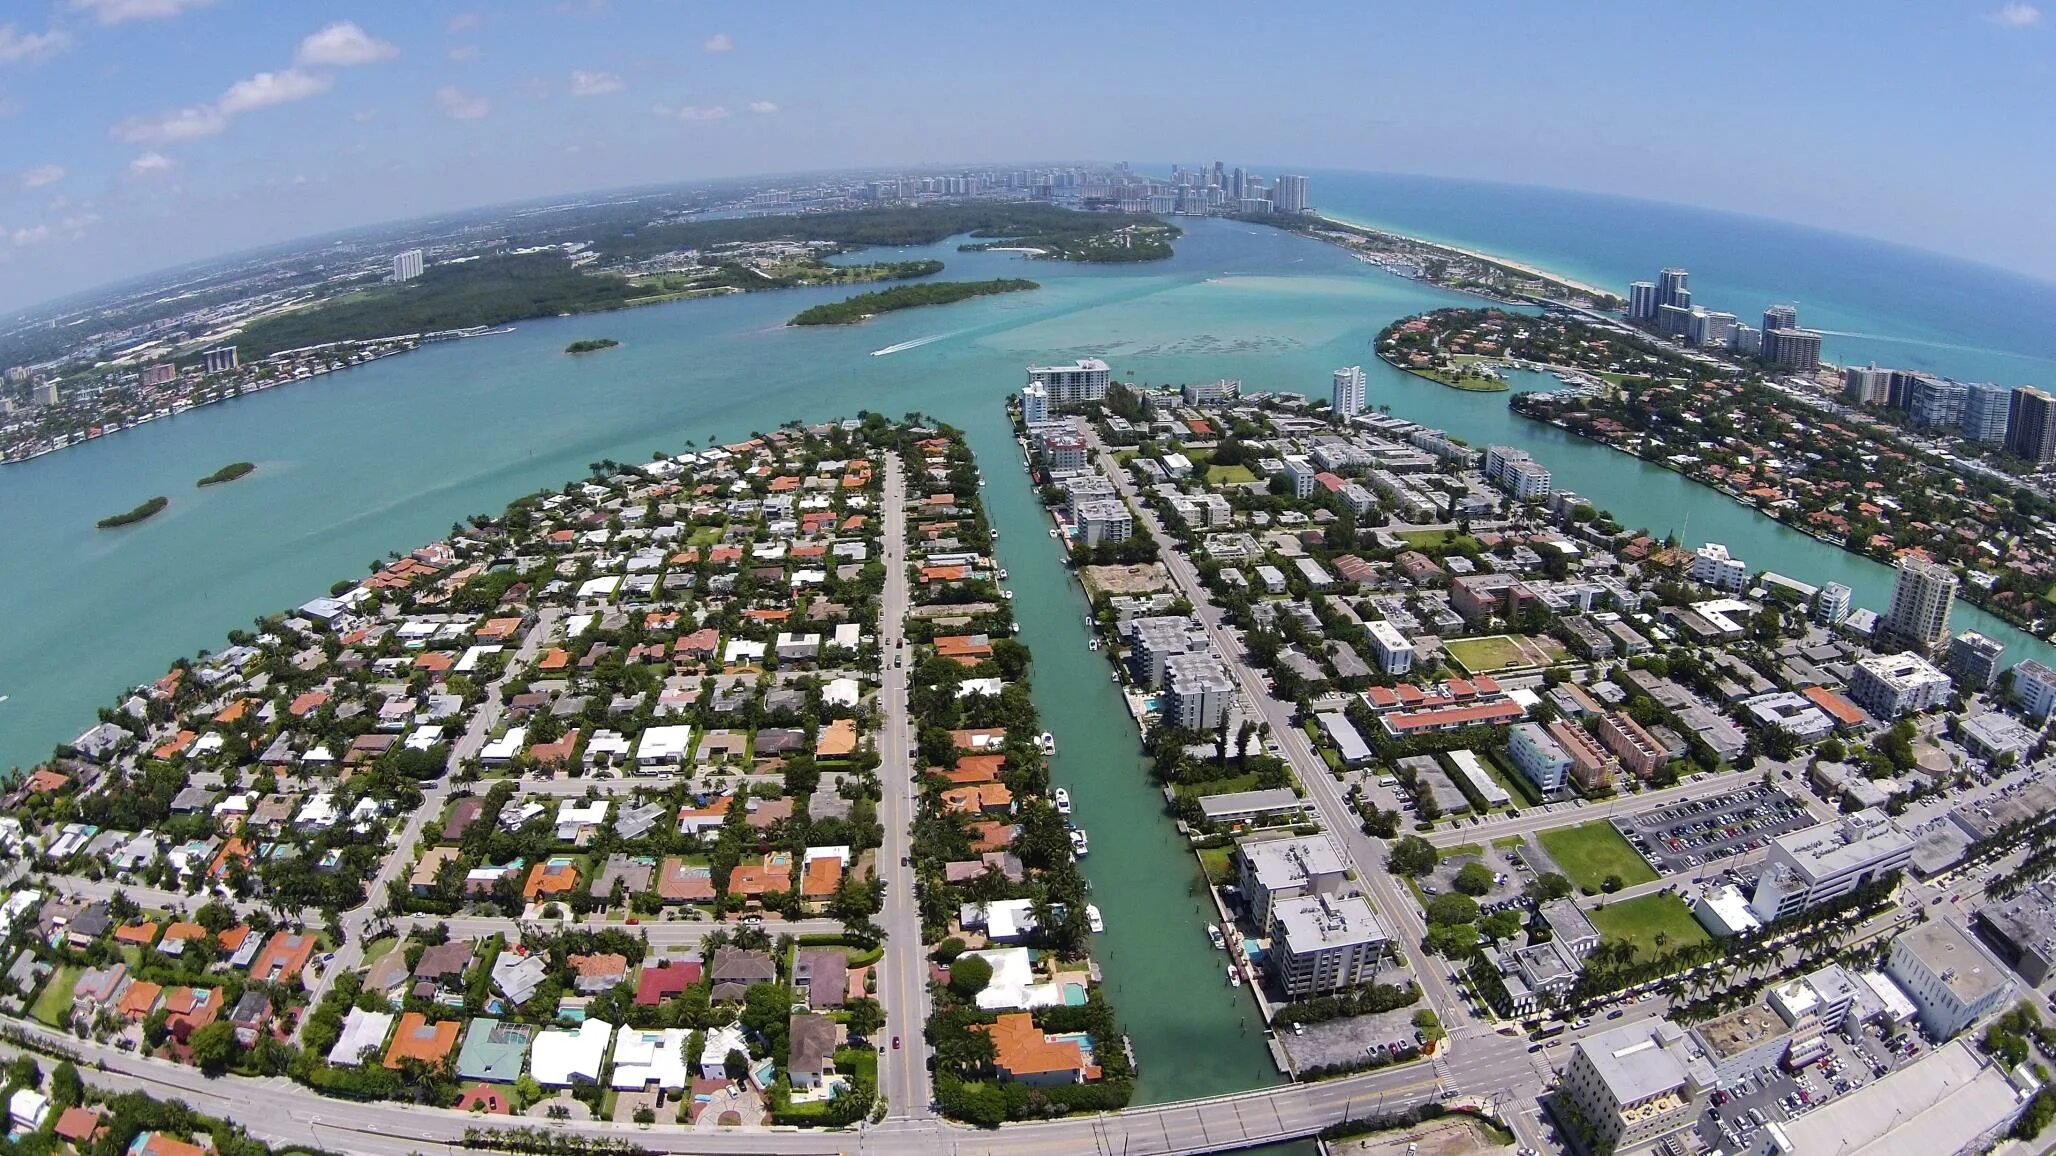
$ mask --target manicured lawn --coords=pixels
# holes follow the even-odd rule
[[[69,1012],[72,1004],[72,992],[81,972],[77,967],[67,966],[57,970],[49,979],[31,1008],[32,1018],[51,1027],[59,1026],[63,1017]]]
[[[1234,880],[1234,872],[1231,862],[1233,847],[1219,847],[1217,848],[1201,848],[1196,852],[1208,881],[1216,885]]]
[[[1249,467],[1239,464],[1221,466],[1209,466],[1208,481],[1214,484],[1244,484],[1257,482],[1258,477]]]
[[[1181,797],[1197,798],[1256,789],[1257,777],[1253,772],[1247,774],[1209,781],[1175,785],[1175,793]]]
[[[1491,674],[1506,670],[1527,670],[1549,665],[1563,656],[1562,648],[1552,640],[1510,635],[1498,635],[1446,641],[1442,644],[1449,657],[1471,674]]]
[[[1572,883],[1587,891],[1598,893],[1607,875],[1616,874],[1629,886],[1655,879],[1657,875],[1612,826],[1603,820],[1542,831],[1537,836],[1543,848],[1558,864]]]
[[[1667,894],[1655,894],[1609,904],[1602,909],[1588,910],[1587,915],[1606,940],[1624,940],[1634,945],[1640,957],[1645,959],[1688,944],[1706,941],[1709,937],[1680,897]],[[1655,939],[1659,933],[1666,938],[1660,948]]]

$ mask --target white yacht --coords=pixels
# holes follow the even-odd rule
[[[1086,832],[1081,829],[1074,829],[1069,832],[1075,856],[1079,858],[1086,857],[1089,853],[1089,845]]]
[[[1056,752],[1056,743],[1052,732],[1044,731],[1037,737],[1036,744],[1039,750],[1046,756],[1053,756]]]
[[[1227,969],[1227,979],[1230,985],[1237,988],[1242,987],[1243,980],[1239,971],[1232,966]]]
[[[1073,809],[1071,800],[1068,792],[1065,788],[1059,787],[1054,789],[1053,794],[1055,809],[1061,815],[1070,815]]]
[[[1225,948],[1225,937],[1220,927],[1211,923],[1206,926],[1206,932],[1213,947],[1218,950]]]
[[[1001,595],[1004,600],[1011,601],[1014,597],[1014,592],[1010,590],[1002,590]]]
[[[1105,924],[1102,914],[1095,904],[1087,904],[1085,908],[1089,928],[1092,933],[1103,933],[1105,929]]]

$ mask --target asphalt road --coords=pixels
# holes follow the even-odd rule
[[[896,453],[886,459],[884,479],[884,564],[886,573],[879,630],[883,716],[880,737],[881,820],[885,833],[878,866],[886,886],[881,922],[887,934],[878,990],[886,1011],[885,1034],[900,1044],[883,1052],[879,1066],[881,1086],[892,1120],[924,1120],[933,1117],[933,1092],[923,1032],[928,1000],[919,908],[915,896],[915,871],[910,865],[911,829],[917,813],[916,769],[908,755],[913,733],[907,707],[908,673],[901,655],[908,601],[903,464]]]

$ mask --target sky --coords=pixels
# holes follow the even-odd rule
[[[1632,5],[1512,0],[1109,5],[1093,0],[1043,0],[1027,8],[960,3],[673,0],[382,0],[0,0],[0,309],[11,309],[175,264],[342,228],[536,196],[753,174],[859,167],[1163,158],[1287,168],[1393,171],[1584,189],[1732,210],[1887,239],[2056,278],[2055,16],[2026,3]]]

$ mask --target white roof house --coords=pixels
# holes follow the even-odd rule
[[[508,763],[526,748],[527,727],[512,727],[504,735],[485,744],[478,754],[483,764]]]
[[[314,830],[333,826],[339,816],[332,793],[324,791],[312,794],[296,814],[295,825],[300,828]]]
[[[590,578],[579,587],[578,598],[583,599],[595,598],[600,599],[610,599],[621,585],[622,577],[618,575]]]
[[[842,677],[830,681],[822,689],[822,699],[825,705],[855,706],[859,702],[861,695],[861,686],[855,678]]]
[[[642,1089],[653,1083],[665,1088],[680,1089],[686,1086],[690,1076],[685,1051],[691,1033],[685,1029],[637,1030],[623,1028],[615,1043],[611,1084],[616,1089]]]
[[[854,650],[860,648],[862,635],[860,625],[856,623],[845,623],[837,626],[832,633],[831,645],[837,649]]]
[[[368,1054],[376,1059],[395,1018],[389,1013],[368,1011],[353,1007],[343,1021],[339,1038],[327,1055],[329,1064],[343,1066],[358,1066]]]
[[[40,1129],[49,1114],[50,1100],[35,1089],[26,1087],[17,1090],[9,1099],[9,1112],[10,1122],[15,1128],[25,1131]]]
[[[1025,938],[1035,932],[1039,926],[1033,913],[1034,901],[1029,899],[1013,899],[990,902],[982,907],[974,904],[965,906],[960,913],[960,921],[967,927],[983,925],[991,942],[1005,942]]]
[[[1049,982],[1036,983],[1028,948],[1022,947],[1007,947],[964,952],[968,956],[979,956],[992,966],[992,976],[988,984],[976,997],[978,1006],[985,1010],[1025,1010],[1062,1005],[1064,996],[1059,984]]]
[[[547,1030],[536,1035],[530,1054],[530,1068],[532,1077],[543,1086],[567,1086],[577,1079],[595,1083],[600,1080],[602,1062],[614,1030],[614,1025],[588,1018],[573,1031]]]
[[[767,649],[764,642],[738,638],[729,640],[724,652],[725,661],[730,665],[762,662]]]
[[[996,677],[965,679],[957,687],[956,695],[961,698],[973,695],[990,696],[999,696],[1003,689],[1002,680]]]
[[[556,834],[558,839],[568,841],[577,839],[583,830],[604,823],[609,807],[608,800],[597,800],[587,803],[571,800],[560,802],[556,818]]]
[[[734,1024],[707,1030],[699,1060],[700,1078],[712,1080],[725,1079],[725,1059],[731,1051],[739,1051],[748,1056],[747,1042],[741,1026]]]
[[[688,725],[652,726],[643,732],[636,749],[636,760],[639,765],[673,765],[681,762],[691,745],[692,727]]]
[[[626,759],[632,748],[625,737],[617,731],[603,729],[594,733],[586,743],[584,758],[588,765],[613,764]]]

